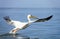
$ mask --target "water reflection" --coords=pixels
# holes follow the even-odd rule
[[[0,34],[0,39],[30,39],[30,37],[24,35],[18,34],[14,34],[16,35],[12,34],[7,34],[9,33],[1,35]]]

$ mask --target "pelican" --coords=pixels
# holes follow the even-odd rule
[[[37,22],[44,22],[49,20],[54,16],[52,15],[45,18],[40,19],[35,16],[34,16],[30,14],[27,16],[27,18],[28,22],[24,22],[18,21],[13,20],[8,16],[3,17],[6,22],[11,25],[15,27],[16,28],[14,28],[8,33],[12,34],[16,34],[17,31],[27,28],[30,24]],[[31,18],[32,18],[32,19],[31,20]],[[35,20],[32,20],[33,19]]]

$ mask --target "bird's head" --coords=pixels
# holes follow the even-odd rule
[[[28,18],[36,18],[39,19],[35,16],[32,16],[30,13],[28,16]]]
[[[32,18],[32,14],[31,16],[29,13],[28,18]]]

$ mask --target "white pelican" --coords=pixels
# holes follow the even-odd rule
[[[34,16],[30,15],[27,16],[28,22],[15,21],[15,20],[10,19],[10,17],[8,16],[3,17],[6,22],[11,25],[15,26],[15,28],[14,28],[8,33],[12,34],[16,34],[17,31],[23,29],[27,28],[31,23],[39,22],[43,22],[47,21],[52,18],[53,15],[50,16],[45,18],[40,19]],[[36,20],[31,20],[31,18],[35,19]]]

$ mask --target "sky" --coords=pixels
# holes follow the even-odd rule
[[[20,8],[60,8],[60,0],[0,0],[0,8],[3,7],[7,7],[10,8],[8,7]]]

